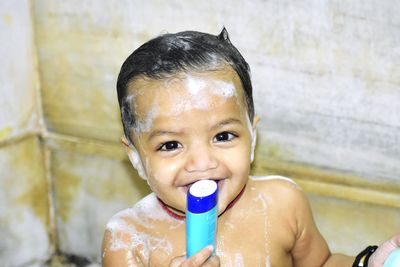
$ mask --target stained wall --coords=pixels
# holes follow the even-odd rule
[[[50,234],[51,222],[49,212],[48,187],[45,164],[45,150],[40,140],[41,124],[39,85],[39,81],[36,66],[36,51],[33,40],[33,34],[32,19],[29,1],[0,1],[0,8],[0,66],[0,198],[0,261],[2,266],[20,266],[28,264],[32,265],[47,260],[53,251]]]
[[[189,29],[217,33],[226,26],[232,40],[251,65],[256,109],[261,118],[258,131],[259,140],[253,171],[255,175],[280,174],[294,178],[309,195],[318,225],[334,251],[354,254],[368,244],[379,243],[400,229],[400,130],[400,75],[399,62],[400,21],[398,15],[400,5],[390,1],[233,1],[202,2],[194,1],[139,1],[117,0],[99,2],[94,0],[66,1],[37,0],[23,3],[24,21],[21,37],[12,36],[9,16],[2,16],[2,38],[16,38],[15,42],[28,47],[31,63],[22,60],[16,69],[20,71],[30,66],[23,77],[5,71],[1,79],[13,81],[10,86],[1,85],[1,112],[0,131],[3,142],[0,151],[3,156],[2,166],[7,166],[8,178],[1,177],[2,183],[14,178],[14,172],[22,172],[20,181],[9,188],[31,186],[33,172],[24,173],[22,166],[35,165],[38,182],[48,191],[50,224],[42,223],[43,232],[51,232],[42,244],[43,251],[54,251],[81,256],[99,262],[101,237],[107,219],[117,211],[132,204],[149,191],[146,183],[139,178],[129,165],[120,144],[121,130],[115,90],[116,77],[122,61],[143,42],[162,33]],[[18,162],[26,149],[20,146],[29,146],[31,160],[11,168],[14,157]],[[9,49],[1,52],[12,57],[9,50],[20,56],[18,46],[10,45]],[[19,207],[13,196],[6,197],[8,205]],[[21,131],[30,133],[28,138],[13,138]],[[5,9],[20,10],[21,6],[3,4]],[[14,69],[11,59],[0,64]],[[28,253],[24,256],[34,261],[39,258]],[[36,214],[31,204],[26,208],[29,213]],[[8,150],[17,151],[12,159]],[[11,113],[7,105],[19,110]],[[3,35],[3,29],[10,31]]]

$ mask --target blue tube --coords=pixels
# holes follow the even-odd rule
[[[384,263],[383,267],[399,267],[400,265],[400,248],[397,248],[391,253]]]
[[[193,184],[190,188],[187,195],[186,229],[186,252],[188,257],[192,256],[205,247],[213,244],[214,250],[213,254],[215,255],[215,250],[217,222],[217,209],[218,187],[216,182],[212,180],[200,180]]]

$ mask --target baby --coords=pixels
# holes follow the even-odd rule
[[[117,84],[118,96],[125,135],[122,140],[131,161],[141,177],[146,180],[153,192],[133,206],[113,216],[108,223],[103,242],[103,266],[302,266],[352,266],[353,262],[359,266],[381,266],[386,257],[400,244],[400,235],[394,237],[378,248],[371,247],[364,251],[356,258],[338,254],[331,254],[326,242],[319,232],[314,222],[308,201],[300,188],[290,179],[278,176],[260,177],[249,177],[256,139],[256,127],[259,119],[254,112],[249,66],[239,52],[230,42],[227,32],[224,28],[218,36],[191,31],[163,35],[147,42],[131,54],[122,65]],[[219,190],[216,247],[208,246],[191,257],[185,257],[185,216],[187,191],[195,181],[209,179],[217,182]]]

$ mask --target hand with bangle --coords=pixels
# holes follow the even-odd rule
[[[357,256],[352,266],[353,267],[400,267],[400,234],[394,236],[390,239],[378,247],[376,246],[369,246],[360,253]]]

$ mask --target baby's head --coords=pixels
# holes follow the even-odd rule
[[[185,207],[185,196],[188,186],[200,179],[213,179],[218,181],[220,189],[219,200],[220,212],[222,212],[233,198],[238,195],[247,180],[255,142],[254,128],[257,122],[254,118],[254,109],[249,66],[239,52],[230,42],[227,32],[225,28],[218,36],[192,31],[181,32],[176,34],[166,34],[149,41],[133,52],[122,65],[117,84],[118,97],[128,154],[133,164],[141,176],[147,179],[153,191],[172,209],[178,212],[183,212]]]
[[[249,66],[240,53],[230,42],[227,30],[224,28],[218,36],[200,32],[190,31],[181,32],[174,34],[165,34],[149,41],[144,44],[136,50],[126,59],[121,68],[117,83],[117,90],[124,132],[127,139],[131,142],[130,137],[133,131],[139,127],[132,102],[132,98],[129,89],[129,85],[139,78],[158,80],[172,77],[180,73],[213,71],[228,67],[232,68],[236,72],[240,79],[246,100],[246,107],[250,121],[253,121],[254,115],[254,107],[252,93],[252,87]]]

